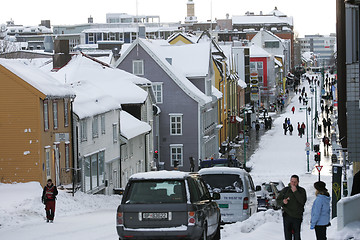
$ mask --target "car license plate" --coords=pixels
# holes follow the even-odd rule
[[[159,220],[168,219],[168,213],[164,212],[166,213],[143,213],[142,217],[143,217],[144,220]]]
[[[219,208],[229,208],[228,204],[219,204]]]

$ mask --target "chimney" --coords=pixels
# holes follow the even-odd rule
[[[69,40],[55,40],[54,43],[54,47],[55,53],[53,56],[53,69],[59,69],[66,65],[71,59],[71,55],[69,53]]]
[[[50,20],[41,20],[40,26],[45,26],[45,27],[50,29],[51,27]]]
[[[93,23],[93,18],[90,14],[90,17],[88,19],[88,23]]]

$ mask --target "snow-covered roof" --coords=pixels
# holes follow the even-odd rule
[[[256,45],[252,44],[250,47],[250,57],[270,57],[271,55],[271,54],[267,52],[267,51],[260,47]]]
[[[79,117],[81,119],[106,112],[115,109],[119,109],[121,104],[140,104],[144,103],[147,97],[147,92],[135,85],[139,83],[146,84],[150,84],[150,81],[136,76],[119,69],[109,67],[84,55],[74,55],[68,64],[56,72],[52,72],[52,64],[48,64],[41,69],[43,69],[59,80],[67,83],[75,92],[77,96],[74,101],[74,111]]]
[[[197,37],[192,34],[183,32],[176,32],[172,34],[167,40],[169,42],[170,42],[179,36],[181,36],[188,40],[188,41],[192,43],[196,43],[198,39]]]
[[[219,91],[216,87],[212,86],[212,95],[216,97],[217,99],[221,99],[223,96],[222,92]]]
[[[247,86],[246,82],[240,79],[238,80],[238,84],[241,88],[245,89]]]
[[[136,33],[139,31],[138,28],[139,27],[119,27],[117,28],[91,28],[83,30],[82,33],[117,33],[117,32],[121,33],[128,32],[132,32]],[[163,26],[159,26],[161,27],[146,27],[145,30],[147,32],[160,32],[173,31],[177,31],[178,29],[178,27],[176,26],[172,27],[168,26],[169,27]]]
[[[152,44],[152,47],[157,54],[163,59],[171,59],[171,65],[175,67],[177,70],[182,72],[185,77],[205,77],[209,73],[209,69],[210,49],[210,42],[206,42],[204,43],[191,44],[177,45],[158,45]],[[156,40],[152,42],[156,42]]]
[[[8,34],[9,32],[14,33],[12,32],[19,33],[52,33],[52,31],[51,29],[44,26],[6,26]]]
[[[140,180],[143,179],[182,179],[190,174],[186,172],[176,171],[168,171],[164,170],[162,171],[156,171],[140,173],[133,174],[133,175],[129,178],[133,180],[136,179]]]
[[[170,45],[159,45],[149,40],[139,38],[134,41],[132,47],[128,48],[121,56],[116,65],[118,65],[137,44],[140,44],[157,63],[163,68],[180,88],[187,94],[196,101],[203,105],[212,101],[212,98],[201,91],[192,83],[186,78],[185,73],[180,70],[185,69],[182,65],[179,69],[175,67],[180,61],[184,61],[184,64],[188,65],[187,61],[193,57],[199,59],[195,56],[194,52],[190,55],[175,56],[175,53],[182,53],[178,50],[171,51]],[[195,69],[192,65],[190,69],[185,71],[189,74],[196,71],[199,73],[203,73],[203,68],[199,67],[200,70]],[[174,58],[173,62],[171,65],[166,58],[170,58],[173,56]],[[171,46],[173,47],[183,47],[195,45],[195,46],[199,44],[188,44],[183,46]],[[210,57],[207,62],[209,67],[210,65]],[[168,50],[169,54],[166,53],[164,49]],[[198,67],[202,64],[197,63]],[[209,48],[211,43],[208,43]],[[210,54],[210,47],[209,50],[209,56]]]
[[[237,174],[241,175],[247,172],[243,169],[232,167],[213,167],[209,168],[204,168],[198,171],[200,175],[207,174]]]
[[[272,15],[246,15],[242,16],[236,15],[232,17],[232,23],[235,25],[252,25],[250,24],[257,25],[265,25],[280,24],[284,24],[288,25],[293,26],[293,18],[291,17],[283,17]]]
[[[120,111],[120,131],[122,136],[129,140],[135,137],[148,132],[151,131],[151,126],[145,122],[139,120],[130,114],[125,111]]]
[[[277,7],[275,7],[275,9],[269,12],[268,15],[272,15],[280,17],[287,17],[287,15],[277,9]]]
[[[8,59],[0,59],[0,64],[38,90],[44,94],[48,97],[73,97],[76,93],[68,86],[49,75],[41,71],[37,68],[15,59],[16,60]]]

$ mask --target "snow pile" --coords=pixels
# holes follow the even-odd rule
[[[44,206],[41,201],[42,189],[41,185],[37,182],[27,182],[29,183],[6,184],[0,183],[0,228],[16,226],[20,224],[23,224],[31,222],[38,222],[40,218],[45,218],[45,213]],[[56,203],[55,219],[58,216],[64,216],[77,215],[94,211],[99,210],[113,209],[115,211],[121,200],[120,196],[116,195],[111,196],[99,195],[91,195],[80,192],[76,192],[73,198],[71,193],[67,193],[66,190],[59,190],[58,200]]]

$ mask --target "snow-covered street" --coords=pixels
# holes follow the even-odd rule
[[[59,191],[54,224],[45,223],[43,205],[40,200],[42,190],[39,183],[32,182],[17,184],[0,184],[0,239],[8,240],[27,239],[25,240],[49,239],[53,240],[60,239],[118,239],[115,224],[115,213],[120,200],[119,196],[89,195],[77,192],[74,197],[64,191]],[[307,159],[305,149],[306,135],[301,139],[297,134],[297,123],[306,122],[305,111],[299,109],[304,105],[299,103],[296,94],[284,112],[273,122],[273,128],[269,130],[261,138],[260,147],[255,151],[247,165],[253,168],[251,174],[256,184],[260,184],[264,181],[274,181],[281,180],[287,185],[292,174],[297,174],[300,178],[299,185],[305,188],[307,192],[307,199],[302,226],[302,239],[307,240],[315,239],[315,233],[310,228],[310,213],[312,204],[315,198],[315,191],[312,184],[318,180],[318,173],[314,166],[315,162],[311,151],[309,158],[310,173],[307,173]],[[225,225],[221,232],[223,240],[232,240],[245,239],[249,240],[268,239],[278,240],[283,239],[283,232],[281,210],[268,210],[263,212],[258,212],[246,221],[233,224]],[[356,223],[346,228],[342,232],[337,232],[336,218],[332,220],[331,225],[328,229],[328,240],[360,239],[360,223]],[[331,194],[331,161],[329,157],[323,157],[321,163],[324,167],[321,172],[321,180],[325,182]],[[284,135],[282,127],[285,118],[290,118],[294,128],[293,135]],[[306,92],[311,95],[306,81],[303,85],[307,88]],[[294,115],[290,110],[293,105],[296,109]],[[314,143],[319,141],[316,137]]]

